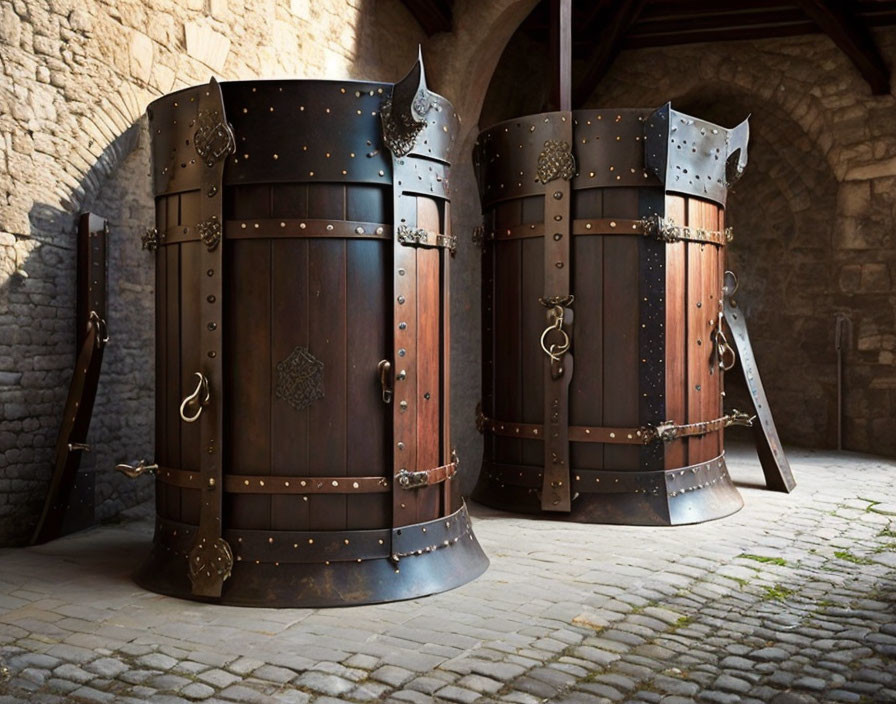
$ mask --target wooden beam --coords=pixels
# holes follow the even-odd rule
[[[401,0],[403,4],[422,27],[428,36],[441,32],[451,32],[453,20],[452,15],[453,0]]]
[[[614,4],[615,10],[604,17],[601,30],[595,40],[595,48],[584,76],[577,84],[573,92],[572,107],[579,107],[588,99],[615,59],[621,49],[626,33],[639,16],[647,0],[620,0]]]
[[[711,30],[683,31],[672,34],[630,34],[623,42],[623,49],[636,49],[652,47],[660,47],[698,43],[711,43],[751,40],[757,40],[814,34],[821,33],[816,24],[808,19],[800,23],[784,24],[773,27],[758,26],[722,28]]]
[[[853,11],[849,0],[796,0],[808,16],[816,22],[820,27],[850,59],[868,83],[874,95],[890,94],[890,72],[868,28]]]

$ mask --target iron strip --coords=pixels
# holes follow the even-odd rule
[[[233,548],[234,558],[237,562],[277,564],[348,562],[390,558],[394,561],[403,558],[432,552],[437,549],[450,546],[471,535],[471,525],[466,506],[462,505],[455,513],[443,518],[393,529],[338,531],[292,531],[224,529],[223,536]],[[156,537],[162,546],[186,557],[195,538],[197,526],[158,517],[156,523]]]
[[[710,460],[687,467],[656,471],[616,471],[589,469],[572,469],[572,493],[616,493],[659,494],[665,491],[672,497],[724,483],[732,484],[723,454]],[[535,466],[488,463],[483,470],[487,478],[500,484],[538,490],[542,485],[542,468]]]

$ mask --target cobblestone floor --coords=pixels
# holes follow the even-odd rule
[[[729,452],[731,471],[745,498],[746,508],[727,520],[674,529],[574,525],[522,519],[472,506],[476,531],[493,564],[476,582],[446,594],[408,602],[350,609],[278,610],[207,606],[142,592],[127,577],[145,551],[152,529],[146,519],[96,529],[38,548],[0,551],[0,653],[8,672],[0,686],[0,702],[263,702],[327,704],[381,700],[415,702],[664,702],[873,702],[896,701],[896,462],[847,454],[791,452],[798,488],[791,496],[760,490],[762,474],[751,450]]]

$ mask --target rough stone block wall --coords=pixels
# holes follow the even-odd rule
[[[813,447],[835,447],[837,430],[837,359],[834,336],[836,315],[844,315],[851,321],[852,339],[845,341],[845,447],[852,450],[896,456],[896,145],[895,96],[874,96],[849,60],[825,35],[784,39],[695,45],[623,52],[588,104],[598,106],[658,105],[670,99],[678,108],[731,127],[752,112],[750,166],[730,197],[729,216],[736,232],[728,260],[740,277],[739,303],[746,309],[758,362],[783,441]],[[896,31],[887,28],[874,34],[888,65],[896,64]],[[729,375],[729,399],[733,405],[745,405],[745,390],[735,375]]]
[[[152,99],[179,88],[207,81],[212,74],[223,80],[263,77],[317,77],[397,80],[407,71],[425,34],[397,0],[198,0],[141,2],[136,0],[4,0],[0,1],[0,367],[0,545],[21,543],[29,536],[39,513],[53,463],[53,449],[74,361],[75,222],[78,212],[89,209],[109,219],[111,228],[109,329],[113,339],[106,351],[90,439],[95,451],[85,456],[81,467],[95,470],[97,519],[111,518],[122,508],[152,495],[151,481],[131,482],[111,471],[116,462],[153,457],[153,260],[140,249],[140,233],[154,221],[149,175],[149,155],[143,111]]]

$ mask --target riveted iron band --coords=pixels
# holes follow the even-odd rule
[[[723,454],[711,460],[687,467],[658,471],[620,471],[585,469],[572,469],[571,480],[573,493],[590,493],[664,495],[674,497],[720,485],[732,485]],[[534,466],[488,463],[483,469],[486,477],[500,486],[522,487],[536,493],[541,489],[543,478],[542,468]]]
[[[571,234],[575,236],[598,235],[608,236],[629,235],[652,237],[664,242],[688,241],[723,246],[733,241],[733,228],[729,227],[720,231],[716,231],[677,225],[674,221],[654,215],[643,219],[604,218],[600,219],[577,219],[572,222]],[[522,224],[490,232],[484,229],[474,233],[474,243],[484,247],[488,242],[497,241],[543,237],[545,233],[545,224],[540,222]]]
[[[465,504],[459,509],[447,517],[393,529],[334,531],[287,531],[224,529],[223,536],[232,549],[235,562],[247,564],[276,564],[354,562],[375,559],[389,559],[393,561],[429,553],[442,548],[449,548],[463,539],[470,540],[472,535],[470,521]],[[164,549],[186,557],[189,553],[196,536],[197,526],[162,518],[156,518],[156,540]]]

